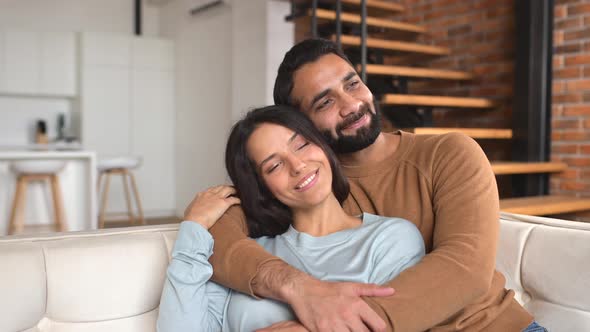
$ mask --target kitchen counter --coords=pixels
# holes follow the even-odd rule
[[[96,185],[97,181],[96,160],[96,153],[92,151],[80,150],[73,147],[69,148],[53,145],[28,145],[26,146],[0,146],[0,235],[6,235],[15,188],[16,178],[10,167],[11,161],[22,160],[66,160],[66,165],[59,175],[60,182],[64,200],[66,220],[69,231],[97,229],[97,214]],[[51,202],[48,187],[44,190],[39,183],[32,183],[28,188],[25,216],[25,224],[40,225],[52,223]]]
[[[82,145],[77,142],[69,142],[60,141],[47,144],[40,144],[6,145],[0,145],[0,152],[38,151],[41,152],[48,151],[46,152],[57,151],[82,151]]]

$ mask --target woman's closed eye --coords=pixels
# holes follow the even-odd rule
[[[279,166],[283,163],[281,162],[275,162],[277,163],[273,163],[267,170],[266,173],[269,174],[273,172],[277,169],[279,168]]]
[[[306,141],[304,142],[298,146],[299,147],[295,150],[298,151],[306,147],[310,144],[310,143]]]

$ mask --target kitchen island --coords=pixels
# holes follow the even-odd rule
[[[12,162],[22,160],[62,160],[66,162],[64,169],[58,173],[63,195],[66,222],[68,231],[90,230],[97,228],[97,214],[96,191],[97,176],[96,165],[96,156],[95,152],[48,145],[48,146],[32,145],[28,146],[0,146],[0,236],[7,234],[10,215],[15,190],[16,174],[12,171],[10,166]],[[44,225],[49,225],[53,223],[53,219],[50,190],[48,185],[43,186],[39,183],[33,183],[28,186],[25,210],[25,231],[36,227],[45,231]]]

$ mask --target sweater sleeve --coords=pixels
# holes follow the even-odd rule
[[[499,199],[495,177],[487,158],[477,143],[467,136],[460,134],[450,134],[445,136],[433,150],[431,169],[424,172],[431,175],[432,201],[434,215],[433,248],[418,264],[400,273],[398,277],[387,284],[397,290],[393,296],[382,298],[366,298],[369,305],[387,321],[394,331],[422,331],[427,330],[452,318],[468,305],[473,303],[487,292],[491,285],[494,273],[496,248],[499,230]]]
[[[213,240],[208,231],[197,223],[186,221],[181,224],[171,256],[171,261],[167,271],[167,276],[161,297],[157,327],[157,332],[221,331],[223,322],[224,307],[229,295],[229,289],[209,281],[213,270],[207,260],[212,252]]]
[[[250,295],[255,296],[251,287],[251,283],[259,269],[264,263],[275,260],[281,260],[277,257],[272,255],[255,241],[248,237],[245,216],[240,206],[232,206],[228,210],[215,224],[209,231],[215,240],[214,247],[214,254],[209,258],[214,270],[212,280],[225,286]]]

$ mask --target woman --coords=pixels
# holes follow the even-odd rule
[[[287,305],[271,300],[257,300],[208,281],[213,271],[208,261],[214,241],[207,231],[229,206],[240,203],[246,216],[249,233],[265,249],[297,268],[319,279],[335,281],[350,281],[381,284],[391,280],[404,269],[417,263],[424,256],[424,244],[420,233],[412,223],[403,219],[379,217],[374,215],[348,216],[340,206],[349,194],[348,184],[341,172],[336,158],[313,125],[302,113],[285,106],[271,106],[252,111],[234,126],[226,147],[226,168],[237,191],[227,186],[216,187],[199,194],[188,209],[178,233],[162,296],[158,326],[158,331],[252,331],[283,321],[297,319]]]

